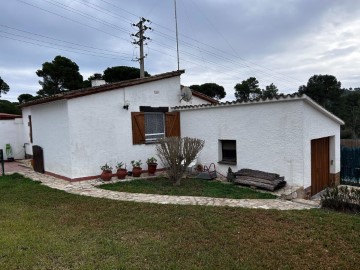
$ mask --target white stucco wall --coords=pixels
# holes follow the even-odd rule
[[[114,167],[117,162],[125,162],[130,170],[131,166],[130,161],[142,159],[143,165],[143,170],[147,168],[145,162],[148,157],[155,156],[155,145],[132,145],[132,133],[131,112],[140,112],[139,106],[165,107],[180,106],[181,93],[180,88],[180,77],[170,78],[129,87],[122,89],[109,91],[68,100],[69,142],[72,169],[71,173],[66,175],[71,179],[97,175],[100,175],[100,166],[109,163]],[[190,102],[181,102],[182,105],[190,104],[194,105],[208,103],[200,98],[194,97]],[[129,104],[129,110],[123,108],[124,104]]]
[[[290,182],[294,185],[302,185],[303,181],[303,160],[304,158],[302,149],[303,143],[302,135],[303,131],[302,110],[302,103],[297,101],[284,101],[273,103],[255,103],[231,106],[192,110],[187,110],[181,111],[181,128],[183,136],[196,137],[205,140],[205,146],[199,157],[198,162],[204,165],[208,165],[213,162],[219,171],[225,175],[229,166],[235,171],[243,168],[247,168],[277,173],[285,177],[286,181]],[[236,140],[237,154],[237,164],[232,166],[217,163],[220,157],[220,145],[219,140]]]
[[[23,159],[24,157],[24,149],[23,126],[23,122],[22,118],[15,118],[17,119],[9,120],[0,120],[0,149],[3,149],[4,155],[4,159],[7,159],[8,157],[6,154],[6,144],[10,144],[11,145],[13,157],[16,159]]]
[[[33,132],[33,145],[38,145],[43,148],[44,156],[44,161],[45,171],[58,174],[67,177],[71,177],[72,171],[70,151],[69,125],[67,103],[66,101],[58,101],[54,102],[32,106],[31,109]]]
[[[29,119],[29,115],[31,115],[31,108],[29,107],[24,107],[26,108],[22,108],[23,130],[22,131],[24,140],[23,144],[24,143],[26,154],[31,155],[33,154],[32,149],[32,144],[30,140],[30,134]]]
[[[304,188],[311,186],[311,140],[326,137],[330,137],[329,147],[330,153],[330,173],[334,174],[340,172],[340,128],[339,123],[330,118],[321,112],[322,111],[317,110],[306,102],[303,102],[304,110],[304,157],[305,155],[304,164]]]
[[[307,99],[289,99],[280,101],[243,104],[231,106],[186,110],[181,110],[181,124],[182,136],[196,137],[205,140],[205,146],[197,161],[204,165],[215,164],[220,172],[225,175],[229,166],[234,171],[244,168],[248,168],[277,173],[283,176],[290,185],[307,187],[311,185],[311,140],[330,136],[330,158],[333,162],[330,167],[330,173],[336,173],[340,171],[340,123],[312,106]],[[236,140],[237,154],[237,164],[232,166],[217,163],[220,159],[220,145],[219,140]]]

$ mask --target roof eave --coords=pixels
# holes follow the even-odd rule
[[[313,107],[315,109],[322,113],[340,125],[345,125],[344,121],[339,118],[318,104],[305,94],[301,95],[297,94],[291,94],[293,95],[281,96],[269,99],[261,100],[257,100],[242,102],[237,101],[227,102],[223,102],[216,104],[209,104],[193,105],[177,106],[170,108],[174,111],[184,111],[189,110],[206,109],[226,107],[241,106],[271,103],[276,102],[288,102],[302,100]]]
[[[71,99],[75,98],[109,91],[142,84],[169,78],[179,76],[185,72],[185,70],[178,70],[176,71],[168,72],[144,78],[133,79],[110,84],[103,85],[95,87],[86,88],[65,92],[48,97],[31,101],[26,103],[20,104],[19,107],[22,108],[47,103],[60,100]]]
[[[313,100],[308,96],[304,94],[303,97],[303,98],[305,101],[307,103],[313,107],[313,108],[327,116],[336,122],[341,125],[345,125],[345,122],[341,119],[330,112],[323,107],[321,106]]]

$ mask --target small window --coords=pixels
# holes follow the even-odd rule
[[[236,140],[220,140],[221,154],[220,162],[224,163],[235,164],[236,164],[237,160],[236,151]]]
[[[165,137],[165,122],[164,113],[160,112],[146,112],[145,115],[145,141],[148,142],[154,142],[161,138]]]

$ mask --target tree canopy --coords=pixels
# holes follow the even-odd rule
[[[1,98],[1,94],[7,94],[7,92],[8,92],[10,88],[8,84],[0,77],[0,96]]]
[[[124,66],[116,66],[114,67],[109,67],[105,70],[104,70],[102,78],[107,82],[110,83],[133,79],[140,78],[140,70],[141,69],[132,67]],[[149,77],[150,75],[149,73],[145,71],[145,77]]]
[[[278,89],[272,82],[270,85],[266,86],[266,88],[261,91],[261,97],[264,98],[272,98],[278,95]]]
[[[79,72],[79,68],[77,64],[69,59],[65,57],[60,56],[56,56],[52,62],[46,62],[42,64],[42,69],[36,71],[36,74],[44,80],[38,82],[43,88],[37,92],[38,95],[43,97],[52,95],[63,92],[69,90],[73,90],[78,89],[83,87],[83,77]]]
[[[225,97],[226,95],[226,93],[224,87],[219,85],[215,83],[205,83],[201,85],[191,85],[190,88],[194,90],[202,93],[212,98],[219,100]]]
[[[341,96],[343,92],[341,88],[341,82],[339,82],[335,76],[331,75],[314,75],[308,79],[307,86],[303,85],[299,87],[299,93],[308,95],[310,97],[319,104],[328,110],[332,110],[336,102]]]
[[[11,102],[7,100],[0,100],[0,113],[16,114],[21,115],[21,110],[17,105],[19,104],[15,102]]]
[[[26,94],[22,94],[18,96],[18,100],[20,104],[30,101],[36,98],[37,97],[32,96],[34,95],[28,94],[24,93]]]
[[[251,77],[246,80],[244,80],[240,83],[236,84],[234,88],[235,90],[235,96],[237,100],[239,100],[246,101],[255,99],[261,96],[261,89],[259,88],[259,84],[258,80],[254,77]]]
[[[345,102],[344,107],[348,109],[344,111],[344,115],[343,118],[346,123],[346,126],[350,129],[351,133],[351,138],[352,138],[356,139],[360,133],[360,92],[358,91],[354,91],[344,97]]]

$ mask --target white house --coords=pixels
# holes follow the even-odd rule
[[[266,171],[281,174],[290,185],[304,187],[308,193],[315,194],[331,183],[340,183],[340,127],[344,122],[329,112],[305,95],[282,95],[277,98],[247,102],[230,102],[215,104],[179,106],[172,109],[181,113],[181,131],[183,136],[195,137],[205,140],[205,146],[197,161],[203,164],[215,163],[220,171],[226,172],[229,166],[234,171],[244,168]]]
[[[50,97],[22,104],[26,144],[42,146],[45,172],[70,181],[74,181],[95,178],[100,174],[100,166],[109,163],[113,165],[121,161],[129,164],[131,160],[141,160],[144,164],[147,158],[156,155],[154,142],[157,138],[167,136],[186,136],[199,138],[205,140],[205,145],[197,161],[203,165],[215,164],[219,172],[225,175],[229,166],[234,171],[244,168],[260,170],[280,174],[291,185],[304,187],[310,193],[315,193],[333,182],[339,182],[340,162],[340,126],[343,122],[306,96],[290,95],[270,99],[247,102],[232,102],[220,103],[195,91],[190,101],[181,100],[183,92],[180,82],[180,75],[185,71],[174,71],[150,77],[66,92]]]
[[[156,138],[164,136],[180,136],[179,112],[170,112],[170,107],[187,104],[192,105],[218,102],[200,93],[193,91],[192,99],[187,102],[183,100],[180,82],[180,75],[185,71],[175,71],[140,79],[137,79],[61,93],[54,96],[32,101],[22,105],[23,117],[28,123],[24,126],[25,134],[29,134],[26,139],[30,146],[37,145],[43,149],[44,167],[46,173],[72,181],[96,178],[100,172],[100,166],[109,163],[114,166],[119,161],[127,163],[129,168],[131,160],[141,160],[144,164],[146,159],[155,155],[155,147],[153,143]]]
[[[21,116],[21,115],[8,114],[4,113],[0,113],[0,149],[3,149],[4,159],[7,159],[8,157],[6,153],[6,144],[10,144],[12,152],[12,157],[16,159],[22,159],[25,157],[24,148],[23,126],[23,122]]]

